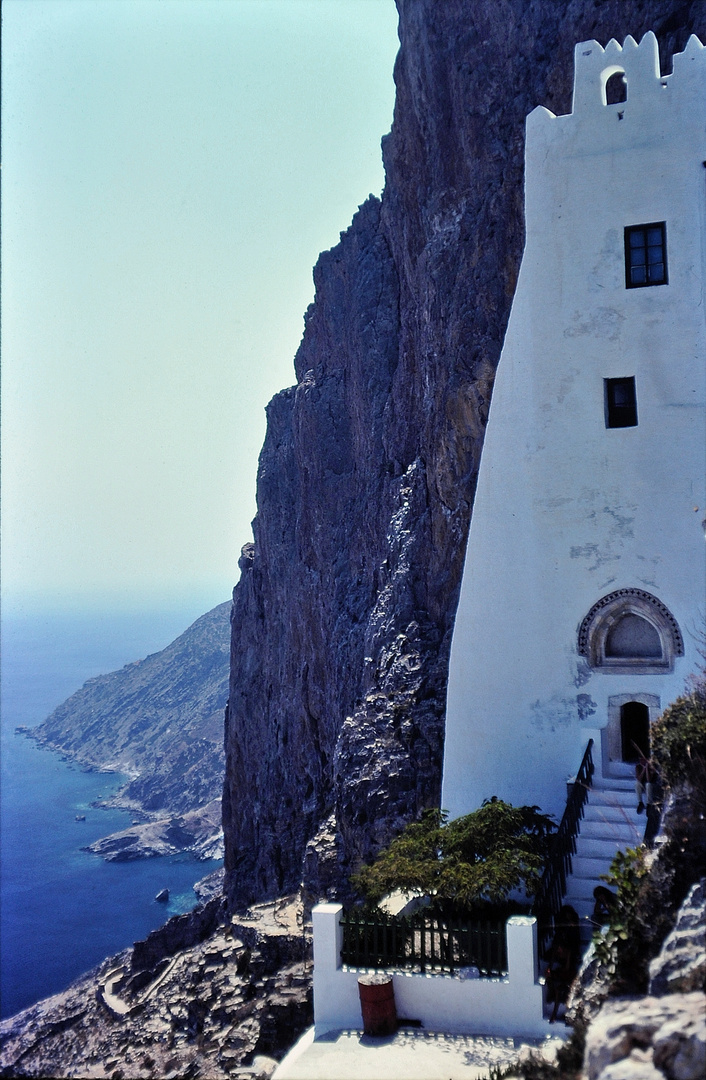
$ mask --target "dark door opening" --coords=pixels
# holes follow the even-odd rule
[[[630,701],[621,706],[620,715],[621,745],[622,760],[627,763],[634,763],[638,761],[641,753],[648,759],[650,755],[649,724],[649,710],[647,705],[634,701]]]

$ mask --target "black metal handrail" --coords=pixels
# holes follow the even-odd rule
[[[342,962],[348,966],[379,969],[392,968],[416,969],[420,971],[435,970],[452,972],[465,967],[477,967],[482,976],[503,976],[507,974],[507,946],[504,919],[477,921],[453,925],[426,912],[419,912],[405,917],[389,915],[383,912],[368,913],[353,908],[342,918],[343,934]]]
[[[567,886],[567,876],[572,871],[572,856],[576,854],[576,840],[595,769],[592,756],[593,738],[588,743],[575,779],[567,798],[566,807],[558,829],[553,839],[551,850],[533,906],[533,912],[537,918],[540,946],[544,949],[551,934],[553,923],[561,907]]]

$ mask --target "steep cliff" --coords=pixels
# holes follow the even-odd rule
[[[523,246],[522,181],[524,119],[538,103],[558,113],[569,112],[575,42],[657,32],[665,72],[690,33],[706,34],[704,4],[679,0],[569,0],[561,4],[521,0],[399,0],[401,47],[395,70],[397,98],[392,132],[382,141],[387,180],[382,200],[368,199],[336,247],[321,256],[314,272],[316,291],[295,363],[297,383],[269,403],[267,435],[260,459],[254,545],[245,546],[234,600],[224,802],[227,891],[234,904],[287,891],[302,879],[318,895],[338,887],[346,869],[371,853],[422,807],[439,801],[447,658],[487,409]]]

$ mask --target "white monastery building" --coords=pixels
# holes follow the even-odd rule
[[[706,316],[706,50],[694,35],[673,62],[673,74],[661,77],[656,37],[650,32],[640,41],[583,42],[576,49],[572,114],[558,117],[540,106],[528,116],[526,139],[526,246],[493,394],[477,489],[450,660],[442,805],[455,818],[495,795],[517,804],[532,803],[561,817],[566,796],[565,780],[578,769],[588,738],[594,736],[597,777],[631,777],[638,751],[649,748],[649,725],[683,690],[688,676],[700,668],[706,613],[706,416]]]

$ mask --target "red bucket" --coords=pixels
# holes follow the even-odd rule
[[[359,977],[358,984],[364,1031],[366,1035],[379,1036],[394,1034],[397,1030],[397,1018],[392,977],[384,974],[373,974]]]

